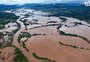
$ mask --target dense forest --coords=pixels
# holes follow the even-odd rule
[[[17,21],[15,20],[19,17],[17,16],[16,15],[12,13],[0,12],[0,29],[4,28],[4,25],[12,21],[12,22]]]
[[[13,21],[18,18],[18,16],[16,16],[16,15],[12,13],[0,12],[0,24],[5,24],[9,22],[10,22],[11,19]]]

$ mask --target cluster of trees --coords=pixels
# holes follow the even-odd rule
[[[15,61],[13,62],[29,62],[27,59],[19,49],[20,48],[16,48],[15,51],[15,55],[16,55],[13,60]]]
[[[89,48],[80,47],[75,45],[71,45],[65,44],[59,41],[59,44],[67,46],[74,48],[81,49],[90,50]]]
[[[21,43],[22,42],[22,47],[26,49],[28,52],[28,48],[27,50],[25,43],[30,37],[31,39],[31,34],[30,34],[27,32],[21,32],[21,33],[18,38],[18,42]],[[22,37],[23,38],[26,37],[27,39],[25,41],[21,41]]]
[[[33,56],[38,59],[44,62],[55,62],[57,61],[53,60],[46,58],[37,56],[37,54],[36,53],[32,53]]]
[[[78,35],[66,33],[62,31],[61,30],[59,34],[61,35],[70,36],[78,37]]]
[[[12,13],[0,12],[0,24],[6,24],[10,22],[11,21],[15,21],[18,17],[19,19],[19,17]]]
[[[30,34],[27,32],[21,32],[21,33],[18,38],[18,42],[20,43],[22,38],[26,37],[28,39],[24,40],[27,41],[30,37],[31,39],[31,34]]]
[[[60,22],[66,22],[67,20],[67,18],[62,17],[58,17],[63,21]]]
[[[71,45],[65,44],[59,41],[59,44],[71,47],[75,48],[79,48],[80,47],[73,45],[75,46]]]
[[[5,28],[5,24],[6,24],[12,21],[13,22],[15,22],[17,18],[18,20],[19,17],[12,13],[0,12],[0,29],[1,29]]]
[[[74,34],[66,33],[62,31],[61,30],[59,34],[61,35],[70,36],[72,36],[82,38],[84,40],[88,43],[90,44],[90,41],[86,38],[85,37]]]
[[[50,23],[57,23],[57,21],[48,21],[47,24]]]
[[[29,21],[28,23],[26,18],[25,20],[20,19],[21,23],[22,21],[25,26],[26,31],[27,29],[28,24],[29,26]]]
[[[36,34],[38,33],[31,35],[33,36],[41,36],[43,34]]]
[[[12,46],[13,37],[14,33],[10,32],[7,32],[6,30],[5,34],[2,32],[0,32],[0,37],[1,41],[0,44],[0,48],[3,48]],[[6,36],[6,37],[5,38],[5,36]]]

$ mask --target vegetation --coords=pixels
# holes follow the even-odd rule
[[[37,56],[37,54],[36,53],[32,53],[33,56],[38,59],[44,62],[55,62],[57,61],[53,60],[46,58]]]
[[[58,17],[63,21],[60,22],[66,22],[67,20],[67,18],[62,17]]]
[[[27,30],[27,26],[30,24],[27,22],[27,19],[23,20],[21,18],[20,22],[21,20],[25,26],[26,31]]]
[[[16,24],[17,22],[17,27],[19,27],[15,30],[12,30],[14,34],[21,28],[21,26],[17,21]]]
[[[20,28],[18,28],[14,30],[11,31],[15,34],[19,29]]]
[[[25,45],[25,43],[30,37],[31,39],[31,34],[30,34],[27,32],[21,32],[21,33],[18,38],[18,42],[21,43],[22,42],[22,47],[26,49],[28,52],[28,50]],[[21,41],[22,37],[23,38],[26,37],[27,39],[25,41]]]
[[[25,43],[26,42],[22,42],[22,47],[26,49],[28,51],[30,51],[26,48]]]
[[[27,38],[24,42],[28,40],[30,37],[31,39],[31,34],[30,34],[27,32],[21,32],[21,33],[18,38],[19,43],[20,43],[22,38],[26,37]]]
[[[59,34],[61,35],[70,36],[78,37],[78,35],[73,34],[69,34],[68,32],[68,34],[62,31],[61,30]]]
[[[61,30],[59,34],[61,35],[70,36],[78,37],[81,38],[90,44],[90,41],[86,38],[85,37],[74,34],[66,33],[62,31]]]
[[[75,45],[73,45],[65,44],[59,41],[59,44],[70,47],[80,49],[90,50],[89,48],[80,47]]]
[[[52,14],[48,16],[63,16],[76,18],[82,20],[86,21],[86,22],[90,23],[89,19],[90,21],[90,7],[86,7],[84,4],[70,3],[64,3],[62,4],[47,4],[49,5],[45,4],[30,4],[20,5],[22,6],[18,5],[20,6],[15,5],[17,6],[13,5],[9,6],[11,5],[0,5],[0,10],[8,10],[12,9],[21,8],[23,7],[32,9],[37,10],[41,10],[42,11],[51,13]]]
[[[2,29],[6,27],[2,24],[0,24],[0,29]]]
[[[13,22],[15,22],[18,17],[17,15],[16,17],[16,15],[12,13],[0,12],[0,29],[1,29],[5,28],[5,24],[6,24],[12,21]]]
[[[16,14],[4,12],[0,12],[0,24],[3,24],[4,25],[10,22],[11,21],[15,22],[14,21],[19,17],[15,15]]]
[[[64,4],[47,4],[49,5],[45,4],[25,4],[24,7],[29,8],[31,8],[37,10],[41,10],[42,11],[51,13],[52,14],[48,16],[58,16],[56,17],[61,16],[63,16],[76,18],[87,22],[90,23],[90,7],[86,7],[84,4],[70,3],[64,3],[66,4],[62,3]]]
[[[27,59],[17,47],[15,50],[15,55],[16,55],[13,60],[15,61],[13,62],[29,62]]]
[[[5,35],[2,34],[1,38],[2,40],[1,44],[2,48],[9,47],[10,46],[11,48],[12,44],[13,38],[14,33],[10,32],[7,32],[6,34],[7,38],[4,38]]]
[[[0,48],[2,48],[2,43],[0,43]]]
[[[43,34],[36,34],[38,33],[31,35],[33,36],[41,36]]]
[[[65,44],[59,41],[59,44],[71,47],[76,48],[80,48],[78,46],[72,45]]]
[[[34,21],[32,22],[37,22],[39,20],[35,19],[31,19]]]
[[[62,24],[59,24],[57,28],[57,31],[60,32],[60,30],[59,30],[62,26]]]
[[[46,23],[57,23],[57,21],[49,21]]]
[[[3,32],[0,32],[0,38],[2,38],[3,34]]]

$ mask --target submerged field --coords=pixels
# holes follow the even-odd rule
[[[90,58],[89,60],[90,54],[90,24],[84,21],[79,20],[75,18],[69,17],[59,16],[55,16],[51,15],[47,12],[38,11],[30,9],[26,9],[22,8],[22,9],[11,10],[9,11],[5,11],[7,15],[9,13],[11,18],[11,14],[13,19],[16,21],[12,22],[11,21],[9,22],[4,24],[5,27],[1,29],[0,30],[0,62],[90,62]],[[8,18],[9,20],[9,17]],[[15,19],[14,18],[15,16]],[[17,17],[19,18],[16,18]]]

